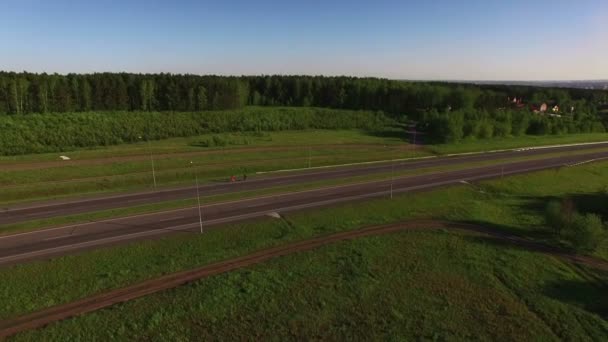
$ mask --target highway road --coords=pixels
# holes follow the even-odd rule
[[[539,157],[550,153],[571,152],[608,147],[608,142],[585,145],[565,146],[548,148],[524,150],[516,150],[433,158],[410,161],[404,161],[362,165],[358,165],[302,171],[287,174],[268,176],[241,182],[230,183],[226,182],[207,184],[200,187],[201,193],[206,196],[230,193],[306,183],[310,182],[376,174],[394,171],[401,171],[485,161],[498,161],[502,159],[518,157]],[[35,203],[2,208],[0,212],[0,225],[10,224],[39,219],[78,214],[95,211],[140,205],[159,202],[191,198],[197,193],[194,187],[184,187],[163,190],[104,196]]]
[[[400,178],[394,180],[363,183],[242,200],[224,203],[205,205],[202,209],[205,230],[212,229],[223,223],[240,221],[264,216],[273,212],[281,213],[379,197],[388,197],[391,192],[398,193],[436,188],[465,181],[473,181],[566,166],[582,163],[608,159],[608,150],[579,155],[515,162],[507,162],[502,164]],[[196,232],[200,230],[199,223],[198,208],[194,207],[151,214],[147,214],[75,225],[0,237],[0,265],[8,265],[36,259],[43,259],[90,249],[137,240],[148,239],[181,232]]]

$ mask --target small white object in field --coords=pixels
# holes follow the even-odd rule
[[[267,216],[274,218],[279,219],[281,218],[280,214],[276,212],[270,212],[272,213],[268,213]]]
[[[66,156],[63,156],[63,155],[59,157],[63,160],[70,160],[70,158]]]

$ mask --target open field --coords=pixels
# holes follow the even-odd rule
[[[270,187],[266,189],[241,191],[217,195],[206,195],[204,191],[200,199],[203,205],[280,194],[354,184],[387,180],[392,178],[397,180],[403,177],[413,176],[428,173],[438,173],[496,164],[498,162],[489,160],[483,161],[462,163],[453,165],[430,167],[408,170],[393,170],[389,172],[381,172],[371,175],[345,177],[337,179],[313,181],[300,184]],[[48,218],[31,220],[25,222],[1,225],[0,230],[0,235],[4,235],[19,232],[29,231],[62,225],[96,221],[105,219],[123,217],[131,215],[166,211],[181,208],[187,208],[196,205],[197,201],[194,197],[177,200],[170,200],[148,204],[101,210],[79,214],[74,214]],[[587,150],[543,154],[542,157],[530,156],[515,157],[502,159],[501,163],[550,158],[560,156],[562,157],[587,153],[604,151],[605,148],[596,148]]]
[[[153,189],[153,182],[150,151],[153,155],[157,186],[164,187],[191,184],[195,173],[201,181],[227,180],[232,175],[250,174],[260,171],[321,166],[443,154],[550,144],[598,141],[606,140],[607,134],[586,134],[566,136],[529,137],[468,142],[446,146],[442,145],[432,146],[409,145],[407,134],[399,127],[386,127],[384,131],[372,133],[360,130],[325,131],[321,130],[277,132],[268,133],[218,134],[226,141],[249,141],[247,146],[201,147],[197,142],[210,140],[212,135],[187,138],[178,138],[142,143],[113,146],[106,149],[82,150],[66,153],[72,160],[58,161],[59,153],[0,158],[0,203],[4,204],[54,198],[149,189]]]
[[[429,217],[472,222],[517,234],[541,242],[562,246],[545,225],[542,213],[543,204],[549,197],[570,195],[583,209],[598,210],[588,205],[603,200],[608,174],[608,163],[599,163],[553,171],[541,172],[486,182],[473,186],[459,186],[427,193],[398,196],[392,200],[384,199],[286,215],[283,220],[262,219],[254,222],[230,225],[224,229],[211,230],[202,235],[186,233],[161,239],[100,250],[80,255],[62,257],[46,262],[37,262],[6,268],[0,271],[3,281],[0,285],[0,291],[5,299],[0,310],[0,317],[6,318],[77,299],[96,293],[172,272],[187,269],[251,252],[256,250],[333,232],[355,229],[362,226],[393,222],[409,218]],[[608,259],[608,247],[606,244],[594,255]]]
[[[424,155],[422,152],[409,149],[400,138],[373,137],[360,131],[313,131],[299,132],[280,132],[269,135],[270,142],[265,142],[263,138],[258,138],[260,142],[245,148],[198,148],[189,152],[162,153],[157,150],[153,151],[157,185],[163,187],[184,184],[191,184],[195,173],[201,181],[221,180],[225,181],[232,175],[250,174],[259,171],[268,171],[289,168],[304,168],[318,166],[419,156]],[[5,203],[9,202],[105,192],[113,192],[140,189],[151,189],[153,185],[150,155],[145,144],[138,147],[138,154],[129,155],[132,146],[124,144],[126,157],[96,157],[92,159],[74,157],[74,159],[66,162],[46,162],[6,163],[0,174],[0,183],[4,194],[0,201]],[[171,148],[172,143],[190,150],[183,140],[169,142],[165,145],[156,144],[165,148]],[[319,145],[304,146],[303,140],[313,141]]]
[[[174,273],[130,286],[90,297],[64,305],[60,305],[12,320],[0,322],[0,338],[13,335],[21,332],[44,327],[52,323],[103,309],[118,304],[172,289],[203,279],[248,267],[284,256],[310,251],[327,245],[355,239],[390,234],[406,230],[455,230],[481,234],[484,241],[552,256],[560,260],[601,271],[608,272],[608,263],[594,258],[580,256],[557,249],[549,248],[545,245],[534,243],[503,232],[497,232],[490,228],[472,225],[433,220],[417,220],[385,225],[375,226],[337,233],[299,241],[272,248],[257,251],[254,253],[182,272]]]
[[[317,251],[291,255],[246,269],[212,277],[186,286],[156,294],[106,310],[51,325],[44,329],[18,335],[16,340],[92,338],[105,339],[159,338],[164,339],[244,339],[253,337],[261,339],[305,337],[317,339],[388,338],[409,337],[437,339],[463,339],[480,338],[510,340],[542,339],[547,340],[600,340],[608,334],[608,328],[605,293],[607,285],[593,278],[594,270],[584,271],[556,259],[512,245],[499,243],[482,235],[447,232],[423,232],[417,231],[378,237],[368,237],[324,247]]]

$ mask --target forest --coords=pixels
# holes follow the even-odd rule
[[[41,120],[59,120],[33,114],[92,112],[121,112],[116,116],[108,116],[104,119],[128,117],[128,112],[170,112],[174,119],[182,118],[179,114],[209,111],[238,110],[248,106],[266,106],[313,107],[356,110],[381,111],[392,118],[400,121],[413,120],[418,122],[420,129],[426,130],[430,141],[443,143],[456,142],[464,138],[484,138],[528,134],[536,135],[591,132],[604,132],[608,124],[608,118],[598,113],[598,107],[608,104],[608,92],[599,90],[545,88],[522,86],[481,85],[434,82],[412,82],[373,78],[307,76],[206,76],[174,74],[141,74],[119,73],[73,74],[68,75],[0,72],[0,114],[10,117],[26,116],[30,130],[41,126]],[[534,112],[533,107],[545,102],[559,105],[561,111],[556,115]],[[128,130],[119,119],[117,128]],[[518,106],[514,105],[511,99],[518,99]]]
[[[469,85],[434,82],[411,82],[372,78],[308,76],[243,76],[239,77],[168,74],[145,74],[111,73],[52,75],[44,74],[0,72],[0,113],[12,114],[102,111],[194,111],[236,109],[247,105],[321,107],[352,109],[379,110],[395,115],[406,115],[414,117],[432,109],[442,111],[449,107],[454,110],[463,109],[481,109],[489,111],[505,107],[508,98],[520,98],[529,103],[554,101],[564,108],[575,106],[581,108],[608,102],[608,92],[599,90],[540,88],[521,86]]]

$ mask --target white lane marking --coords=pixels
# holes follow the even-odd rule
[[[566,164],[566,166],[571,167],[578,166],[589,163],[597,161],[602,160],[608,159],[608,157],[599,157],[601,158],[597,158],[588,160],[575,163],[570,164]]]
[[[94,224],[103,223],[148,216],[191,210],[196,209],[196,206],[171,210],[147,213],[108,219],[83,223],[79,223],[66,226],[56,227],[9,235],[0,236],[0,240],[27,235],[37,234],[64,229],[68,229],[76,227],[81,227]],[[207,204],[203,205],[202,208],[208,208],[216,206],[253,201],[281,196],[286,196],[319,191],[325,191],[340,188],[344,188],[366,184],[386,183],[389,180],[382,180],[378,181],[353,183],[342,185],[291,192],[279,194],[273,194],[265,196],[222,202]],[[462,170],[452,170],[436,172],[428,175],[438,175],[455,172],[475,172],[475,169],[470,170],[464,169]],[[397,180],[419,176],[425,176],[425,174],[420,175],[408,175],[394,179]],[[541,166],[540,169],[557,167],[563,164],[546,166]],[[505,171],[504,173],[499,173],[499,175],[507,175],[513,173]],[[608,157],[600,157],[593,160],[608,159]],[[536,167],[531,169],[524,169],[524,172],[537,169]],[[488,166],[481,166],[479,168],[495,166],[492,165]],[[248,207],[257,206],[255,204]],[[466,182],[465,179],[460,182]],[[499,167],[501,164],[497,164]]]
[[[56,240],[64,238],[70,237],[70,235],[60,235],[62,236],[51,237],[43,239],[43,241],[47,241]]]
[[[78,248],[120,241],[137,237],[165,233],[198,227],[199,223],[197,222],[173,227],[157,228],[147,231],[83,242],[69,245],[50,248],[8,256],[0,258],[0,263],[4,263],[8,261],[52,253],[64,250],[78,249]],[[388,194],[388,190],[379,192],[361,195],[344,197],[330,200],[309,203],[281,208],[277,210],[268,210],[216,219],[206,221],[202,224],[207,226],[216,224],[263,216],[271,212],[282,212],[314,207],[363,198],[374,197],[381,195]],[[414,189],[450,183],[454,181],[447,181],[426,185],[416,186],[405,189],[401,189],[394,192],[401,192],[410,189]]]
[[[300,171],[315,169],[337,168],[344,166],[349,166],[395,162],[419,160],[447,157],[463,156],[488,153],[492,153],[514,151],[523,151],[535,149],[546,149],[567,147],[606,144],[608,141],[598,141],[596,142],[564,144],[506,149],[448,154],[440,156],[435,155],[431,156],[416,157],[388,160],[375,161],[355,163],[339,164],[306,168],[278,170],[256,172],[256,174],[275,173],[283,172]],[[41,208],[83,202],[92,202],[97,200],[114,199],[135,196],[141,196],[153,194],[160,194],[192,189],[192,187],[177,187],[153,191],[146,191],[134,193],[118,194],[100,197],[82,198],[55,203],[27,205],[10,208],[4,212],[6,212],[37,208]],[[314,175],[322,173],[308,173],[305,175]],[[216,184],[209,184],[205,186],[212,186]],[[260,180],[252,180],[253,183]],[[283,177],[273,178],[274,179],[280,179]]]
[[[608,141],[599,141],[595,142],[564,144],[537,146],[525,147],[482,151],[466,152],[447,154],[438,156],[438,155],[405,158],[389,160],[384,160],[364,162],[340,164],[322,166],[298,168],[256,172],[256,174],[262,174],[286,172],[301,171],[313,169],[318,169],[335,168],[345,166],[365,165],[405,161],[420,160],[436,158],[448,157],[465,156],[488,153],[511,152],[519,152],[540,149],[547,149],[569,147],[604,144],[608,143]]]
[[[119,220],[137,218],[155,215],[191,210],[196,209],[197,205],[189,207],[163,211],[153,212],[120,217],[82,223],[78,223],[65,226],[44,229],[8,235],[0,236],[0,239],[5,239],[19,236],[35,234],[70,228],[86,226],[93,224],[111,222]],[[365,184],[371,184],[385,182],[389,180],[382,180],[379,181],[351,183],[344,185],[331,186],[285,193],[281,193],[230,201],[226,201],[207,204],[202,205],[201,208],[208,208],[216,206],[245,202],[250,201],[256,201],[281,196],[295,195],[305,193],[317,191],[325,191],[334,189],[360,185]],[[395,180],[411,177],[411,175],[407,175],[402,177],[396,177]],[[444,171],[438,173],[446,173],[451,171]]]
[[[289,169],[283,169],[267,171],[259,171],[255,174],[264,174],[285,172],[300,171],[315,169],[321,169],[334,168],[348,166],[365,165],[385,163],[407,161],[416,160],[420,160],[436,158],[440,158],[440,156],[434,155],[431,156],[415,157],[395,159],[391,160],[385,160],[362,162],[349,163],[341,164],[327,165],[323,166],[309,167]]]
[[[171,227],[158,228],[142,232],[95,240],[69,245],[51,248],[37,251],[18,254],[0,258],[0,263],[4,263],[8,261],[52,253],[57,251],[75,249],[82,247],[92,246],[112,242],[120,241],[140,236],[153,235],[192,228],[198,227],[198,222]],[[390,190],[379,191],[379,192],[343,197],[334,199],[291,206],[282,208],[251,213],[210,220],[203,222],[203,225],[211,225],[267,215],[270,212],[283,212],[315,207],[355,200],[373,197],[378,197],[390,194]],[[528,168],[475,176],[468,179],[472,180],[496,177],[503,175],[522,173],[543,169],[547,169],[563,165],[558,163],[547,166],[536,166]],[[445,185],[461,183],[463,180],[453,179],[443,181],[396,189],[391,192],[398,193]]]

